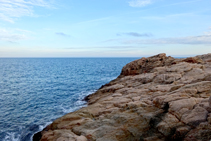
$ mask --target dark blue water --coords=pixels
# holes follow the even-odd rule
[[[47,58],[43,59],[39,58],[17,58],[19,59],[11,58],[0,58],[0,141],[30,141],[33,134],[38,131],[42,130],[45,126],[57,118],[65,114],[81,108],[87,104],[82,100],[85,96],[94,92],[102,85],[117,77],[120,73],[123,66],[138,58]]]

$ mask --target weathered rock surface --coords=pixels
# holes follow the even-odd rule
[[[49,141],[162,141],[162,140],[207,141],[211,140],[211,54],[207,54],[183,59],[176,59],[171,57],[167,57],[164,53],[147,58],[142,58],[132,62],[123,67],[121,74],[118,78],[103,86],[96,92],[85,98],[88,100],[88,106],[59,118],[49,125],[43,131],[38,133],[34,136],[34,140]]]

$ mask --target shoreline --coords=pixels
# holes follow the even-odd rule
[[[210,139],[209,134],[211,130],[211,92],[208,91],[211,89],[211,54],[202,55],[183,59],[176,59],[172,57],[168,57],[164,54],[160,54],[151,57],[138,59],[124,66],[120,75],[115,79],[99,88],[95,93],[89,95],[84,98],[87,102],[87,106],[58,118],[44,129],[33,136],[33,141],[44,140],[75,140],[79,141],[96,140],[98,141],[111,140],[117,141],[122,140],[191,140],[199,138]],[[201,135],[195,133],[201,133],[207,132]]]

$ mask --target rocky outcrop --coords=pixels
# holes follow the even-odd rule
[[[158,54],[158,55],[146,58],[144,57],[138,60],[132,61],[134,62],[129,63],[125,66],[123,68],[120,76],[134,75],[138,75],[139,74],[151,72],[154,68],[159,67],[168,66],[182,62],[195,63],[203,63],[202,57],[204,59],[210,58],[209,57],[209,55],[200,56],[187,58],[185,59],[175,59],[172,57],[167,57],[165,53],[161,54]]]
[[[121,74],[118,78],[103,86],[96,92],[85,98],[88,100],[88,106],[80,109],[80,110],[70,113],[56,120],[42,131],[38,133],[34,136],[34,140],[49,141],[107,141],[155,141],[170,140],[199,141],[197,140],[206,141],[211,140],[211,54],[209,54],[183,59],[176,59],[171,57],[167,57],[164,53],[147,58],[141,58],[130,63],[123,67]]]

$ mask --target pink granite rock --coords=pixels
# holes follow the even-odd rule
[[[202,140],[207,141],[211,140],[211,54],[201,55],[183,59],[176,59],[171,57],[167,57],[166,54],[159,54],[154,56],[137,60],[130,63],[123,67],[121,74],[118,78],[103,86],[96,92],[86,97],[88,101],[87,106],[76,111],[65,115],[62,117],[55,120],[52,124],[48,125],[45,129],[34,136],[34,140],[49,141],[107,141],[137,141],[141,140],[146,141],[179,140],[191,141],[194,140]]]

